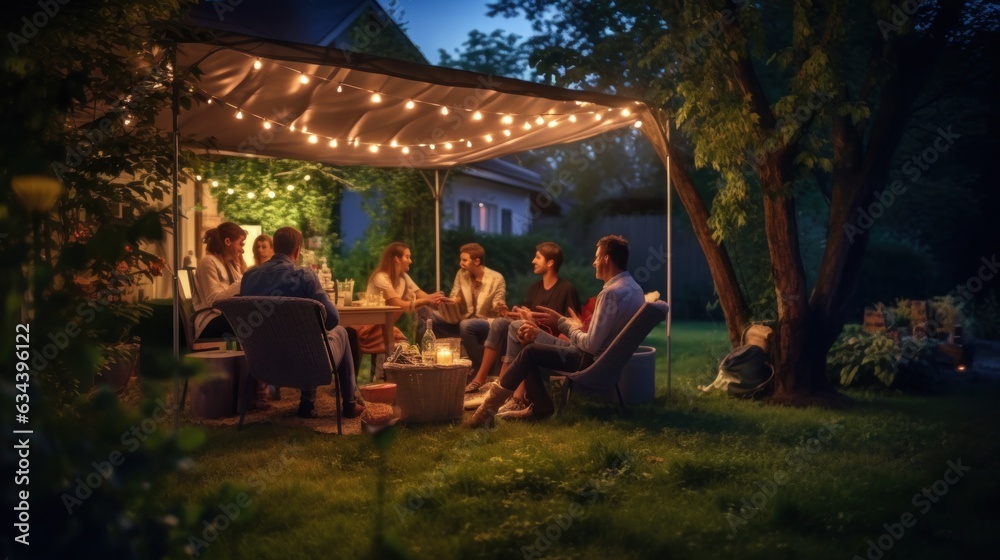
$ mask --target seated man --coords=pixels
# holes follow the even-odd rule
[[[351,354],[346,330],[339,325],[339,313],[321,286],[317,276],[312,270],[300,267],[295,264],[298,259],[303,240],[302,234],[293,227],[285,227],[276,231],[273,238],[274,255],[266,262],[247,271],[242,280],[240,295],[249,296],[277,296],[307,298],[319,301],[326,309],[325,325],[328,331],[328,341],[333,354],[343,399],[343,415],[348,418],[359,417],[365,408],[355,401],[356,386],[355,379],[355,367]],[[304,389],[301,394],[298,416],[308,418],[315,417],[315,389]]]
[[[460,269],[456,275],[452,290],[449,297],[452,303],[464,304],[466,312],[457,326],[443,322],[438,315],[434,314],[432,327],[436,336],[444,337],[457,335],[461,337],[463,345],[472,363],[472,371],[478,371],[483,357],[483,344],[489,332],[490,324],[499,314],[508,311],[505,303],[506,285],[502,275],[484,265],[485,251],[478,243],[468,243],[460,248]]]
[[[563,254],[558,244],[551,242],[543,242],[536,247],[536,252],[532,264],[534,273],[542,278],[529,287],[524,306],[528,311],[542,306],[566,312],[571,309],[575,312],[580,311],[580,303],[576,287],[569,281],[559,277],[558,272],[563,260]],[[504,364],[501,370],[501,376],[517,354],[507,352],[511,348],[507,343],[509,325],[517,318],[521,317],[521,308],[515,307],[507,316],[497,318],[491,323],[484,347],[482,364],[475,377],[466,387],[466,393],[476,392],[484,385],[497,357],[500,356]],[[557,333],[555,324],[545,324],[548,314],[538,313],[534,316],[550,334]]]
[[[618,333],[622,331],[644,302],[643,291],[627,271],[628,243],[623,237],[607,236],[598,241],[594,264],[596,277],[606,282],[597,297],[594,314],[588,331],[582,330],[582,323],[573,311],[568,318],[552,308],[539,307],[558,325],[559,330],[569,338],[568,342],[542,332],[537,325],[525,322],[518,327],[518,339],[526,344],[499,382],[492,385],[486,398],[467,424],[472,427],[479,427],[491,422],[499,407],[509,398],[520,383],[525,382],[527,395],[534,405],[534,415],[539,418],[550,415],[555,409],[544,384],[550,369],[572,372],[583,370],[606,350]]]

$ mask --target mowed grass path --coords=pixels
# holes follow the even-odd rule
[[[1000,388],[984,383],[958,385],[950,394],[922,397],[851,392],[858,405],[847,411],[782,408],[695,393],[694,385],[711,381],[719,359],[728,349],[724,327],[715,324],[689,323],[674,326],[673,392],[666,397],[665,328],[655,330],[648,342],[659,348],[657,402],[619,414],[615,407],[576,399],[565,415],[542,423],[504,423],[492,432],[442,425],[402,427],[385,455],[384,529],[391,539],[412,558],[869,558],[870,541],[890,551],[873,550],[870,558],[992,558],[1000,497],[997,427]],[[246,493],[250,506],[199,555],[203,558],[367,558],[376,524],[378,455],[370,437],[339,437],[268,425],[254,425],[244,430],[212,429],[192,468],[175,475],[155,491],[183,500],[211,504],[220,486]],[[962,475],[948,473],[954,464]]]

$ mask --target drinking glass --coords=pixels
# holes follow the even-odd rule
[[[364,306],[368,305],[367,298],[367,293],[365,292],[357,292],[356,295],[356,300],[361,303],[359,305]]]

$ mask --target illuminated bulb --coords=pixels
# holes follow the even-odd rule
[[[407,110],[408,109],[412,109],[415,107],[415,103],[411,100],[408,100],[405,106]]]
[[[211,183],[213,188],[219,186],[219,184],[217,180],[213,180]]]
[[[131,123],[131,119],[127,118],[124,121],[124,125],[129,125]]]
[[[510,115],[505,115],[502,119],[502,123],[504,124],[508,124],[508,125],[513,123],[513,117]]]
[[[308,134],[307,127],[303,126],[301,130],[302,135],[303,134]]]
[[[492,135],[486,135],[485,137],[486,141],[491,143],[493,140],[493,139]]]
[[[471,140],[466,142],[467,147],[471,148],[472,147],[472,143]]]
[[[309,181],[311,178],[311,176],[307,174],[303,178],[304,181]]]
[[[254,61],[253,67],[255,70],[259,70],[262,66],[262,64],[260,60],[258,59]]]
[[[478,111],[476,111],[473,115],[473,119],[476,120],[481,120],[482,118],[482,114]]]
[[[234,189],[230,188],[227,189],[227,194],[231,195],[235,193]]]
[[[338,143],[336,139],[332,139],[331,141],[330,139],[329,145],[330,147],[335,148],[337,147]]]
[[[536,119],[536,124],[541,125],[545,122],[542,116],[538,116]]]
[[[642,122],[641,121],[637,121],[634,123],[634,127],[638,129],[639,128],[641,128],[642,124]]]
[[[255,193],[251,192],[250,191],[247,195],[247,198],[250,199],[254,199],[255,197]]]
[[[343,91],[343,87],[342,84],[338,84],[337,90],[335,90],[339,93],[341,93]]]
[[[430,150],[434,150],[435,149],[435,145],[434,144],[430,144],[429,147]]]
[[[286,190],[290,191],[288,192],[294,191],[294,185],[290,184],[288,186],[287,184]]]
[[[511,132],[509,129],[505,129],[503,132],[503,133],[506,137],[510,137],[511,136]]]
[[[529,130],[532,128],[530,123],[529,122],[525,122],[523,126],[523,127],[525,130]]]
[[[276,195],[274,191],[268,191],[268,197],[274,199]]]
[[[289,128],[289,129],[291,132],[295,132],[296,130],[296,128],[294,124],[291,124]]]
[[[303,73],[300,77],[300,82],[303,84],[308,84],[309,82],[309,77],[304,74]]]
[[[353,142],[353,145],[355,148],[359,146],[359,141],[356,137]]]
[[[213,99],[211,98],[210,97],[207,101],[207,104],[211,104],[213,103]]]
[[[570,122],[576,122],[577,120],[576,116],[571,114],[569,118]]]
[[[602,115],[600,113],[596,113],[595,116],[595,120],[600,120],[602,119]]]
[[[397,141],[393,140],[392,140],[390,144],[390,146],[394,148],[397,147]]]
[[[484,208],[485,204],[481,202],[479,204],[478,202],[478,206],[481,208]]]
[[[443,115],[447,115],[449,114],[449,110],[448,107],[444,106],[441,109],[441,114]]]
[[[631,113],[629,109],[627,108],[626,108],[621,111],[621,115],[625,117],[628,117]]]
[[[202,180],[202,176],[199,174],[195,177],[197,181],[201,181]]]
[[[376,153],[379,151],[379,147],[376,145],[372,145],[369,147],[369,151],[373,152],[371,153]]]
[[[271,129],[272,126],[270,122],[268,121],[264,121],[263,126],[264,129]]]
[[[548,122],[548,127],[555,127],[557,124],[558,123],[554,120]]]
[[[403,154],[408,154],[410,150],[409,147],[404,146],[401,151],[402,151]]]
[[[447,141],[444,145],[445,149],[452,149],[453,147],[452,143],[448,142]]]
[[[314,144],[318,142],[318,138],[317,135],[314,134],[310,136],[308,140],[309,142]]]
[[[371,97],[371,101],[375,103],[381,103],[382,99],[380,94],[376,92],[377,93],[373,93]]]
[[[243,118],[243,114],[242,111],[238,111],[236,115],[237,120],[238,119],[242,119]]]

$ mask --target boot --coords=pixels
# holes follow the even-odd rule
[[[494,421],[494,417],[500,407],[513,395],[513,391],[505,389],[496,381],[490,387],[484,401],[466,424],[467,427],[476,428],[484,426],[491,427]]]

